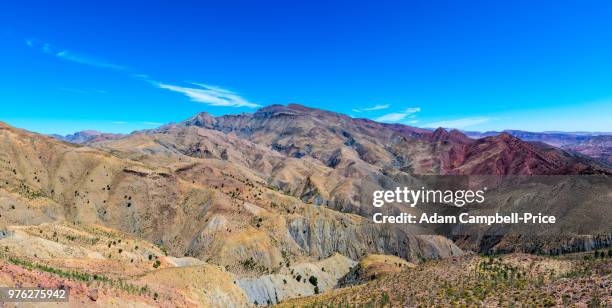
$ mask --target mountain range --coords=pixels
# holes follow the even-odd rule
[[[72,271],[88,278],[74,284],[76,297],[88,302],[111,303],[118,291],[130,294],[120,299],[135,305],[154,304],[159,301],[188,306],[243,306],[249,304],[274,304],[287,299],[324,292],[348,280],[361,260],[374,260],[404,264],[394,258],[415,264],[427,260],[493,252],[572,253],[607,247],[612,243],[608,207],[612,168],[605,163],[610,154],[608,136],[591,136],[558,146],[526,140],[509,132],[478,137],[455,130],[436,129],[432,131],[398,124],[387,124],[294,104],[267,106],[253,113],[221,116],[200,113],[184,121],[123,135],[87,131],[64,137],[39,135],[0,123],[0,205],[2,209],[0,245],[5,247],[3,265],[13,278],[32,283],[67,283],[49,278],[44,270],[53,267],[67,279]],[[418,187],[488,188],[487,203],[467,210],[477,213],[524,210],[534,206],[567,218],[544,230],[457,225],[445,226],[374,224],[370,216],[378,210],[388,214],[407,212],[419,214],[433,209],[429,206],[410,208],[398,203],[379,209],[372,206],[372,192],[405,186]],[[215,286],[201,275],[211,276],[220,283]],[[454,213],[458,209],[444,208],[443,212]],[[26,273],[23,268],[43,271]]]
[[[460,131],[466,136],[472,139],[477,139],[488,137],[498,136],[505,133],[529,142],[539,142],[563,149],[569,152],[585,155],[598,160],[608,165],[612,164],[612,133],[608,132],[558,132],[554,131],[546,132],[532,132],[517,130],[505,130],[501,131],[488,131],[484,132],[470,131]],[[125,134],[113,134],[92,130],[87,130],[65,135],[50,135],[60,140],[77,144],[85,144],[108,140],[112,140],[119,139],[126,136]],[[388,124],[389,128],[394,126],[399,130],[404,130],[409,133],[427,135],[435,129],[421,129],[398,124]]]

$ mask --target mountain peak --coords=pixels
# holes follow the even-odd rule
[[[449,136],[449,134],[444,128],[440,127],[435,130],[434,131],[432,135],[432,140],[434,141],[438,141],[447,140]]]
[[[284,105],[276,104],[267,106],[262,108],[258,110],[254,113],[254,117],[259,118],[286,116],[296,117],[299,116],[310,116],[318,118],[327,117],[335,117],[333,118],[343,117],[347,118],[349,117],[343,114],[321,109],[309,107],[303,105],[297,104],[291,103],[293,104]]]
[[[498,139],[506,141],[508,141],[521,140],[519,139],[511,134],[511,133],[505,131],[503,132],[497,136],[497,140]]]
[[[322,111],[322,110],[310,107],[309,107],[299,104],[292,103],[287,105],[277,104],[269,105],[262,108],[256,111],[256,113],[261,112],[269,112],[276,111],[274,112],[283,111],[296,111],[305,112]]]
[[[207,112],[199,112],[199,113],[188,119],[183,122],[184,125],[189,126],[198,126],[203,127],[208,126],[214,123],[215,119],[215,117],[211,115]]]

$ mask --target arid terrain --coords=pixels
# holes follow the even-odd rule
[[[594,158],[540,143],[527,142],[506,133],[472,140],[459,131],[427,130],[396,124],[384,124],[297,105],[273,105],[249,114],[214,117],[204,112],[182,122],[126,135],[82,133],[65,140],[33,133],[0,123],[0,284],[8,286],[70,287],[70,306],[122,306],[239,307],[280,304],[290,306],[382,302],[393,306],[486,305],[505,306],[511,302],[541,305],[572,303],[586,305],[594,300],[610,304],[610,257],[584,260],[580,252],[606,251],[612,241],[610,167]],[[398,203],[379,209],[372,207],[372,192],[403,186],[427,187],[489,187],[486,203],[468,210],[478,213],[519,211],[534,207],[566,218],[545,230],[456,225],[448,226],[373,224],[371,216],[375,211],[421,213],[431,207],[408,208]],[[477,254],[510,253],[492,259]],[[436,208],[451,213],[452,208]],[[556,257],[534,256],[525,252]]]
[[[612,133],[593,133],[577,132],[573,133],[553,132],[546,132],[538,133],[514,130],[508,130],[503,131],[510,134],[525,141],[540,142],[564,149],[568,151],[585,155],[596,159],[608,165],[612,165],[612,158],[610,154],[612,151]],[[477,139],[482,137],[495,136],[501,134],[502,132],[465,132],[469,137]]]
[[[305,298],[292,299],[282,303],[277,307],[334,307],[338,306],[395,307],[503,307],[524,305],[539,307],[604,307],[612,305],[612,257],[602,257],[583,259],[583,256],[569,256],[562,258],[552,258],[521,254],[510,254],[497,257],[464,256],[425,262],[419,266],[375,278],[364,284],[340,288],[324,294]]]

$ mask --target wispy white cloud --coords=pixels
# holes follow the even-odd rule
[[[126,70],[125,66],[118,65],[100,60],[93,57],[76,53],[66,50],[62,50],[54,54],[58,57],[65,60],[74,62],[95,67],[110,69],[115,70]]]
[[[404,113],[389,113],[376,118],[375,121],[382,122],[396,122],[402,120],[406,117],[406,114]]]
[[[127,122],[123,121],[114,121],[110,123],[113,123],[111,124],[121,125],[128,124]]]
[[[401,112],[393,113],[386,114],[376,118],[375,121],[382,122],[398,122],[408,118],[415,118],[414,114],[420,111],[421,111],[420,107],[415,107],[411,108],[408,108],[405,110]]]
[[[34,39],[29,39],[25,41],[25,42],[28,47],[37,49],[44,53],[53,55],[61,59],[85,65],[102,68],[114,70],[126,70],[127,68],[123,66],[115,64],[90,56],[63,49],[57,48],[51,44]]]
[[[468,118],[464,118],[452,120],[448,120],[435,122],[424,125],[424,127],[437,128],[437,127],[450,128],[455,128],[460,129],[480,124],[485,123],[492,119],[485,117],[470,117]]]
[[[190,83],[194,86],[182,86],[166,83],[159,82],[151,79],[148,75],[140,73],[128,72],[130,71],[127,67],[109,62],[87,55],[63,49],[57,48],[48,43],[35,39],[26,39],[25,44],[29,47],[54,56],[60,59],[77,63],[94,67],[118,71],[124,71],[134,78],[140,80],[147,82],[158,88],[180,93],[190,98],[192,101],[207,104],[212,106],[233,107],[247,107],[252,108],[261,107],[261,105],[251,102],[235,93],[226,89],[201,83]],[[74,93],[84,94],[91,91],[66,88],[62,90]],[[384,105],[378,105],[370,108],[370,110],[375,110],[389,107]],[[97,93],[106,93],[105,91],[97,90],[90,90]],[[124,122],[117,121],[113,124],[128,124]],[[161,123],[154,123],[156,125]]]
[[[369,111],[373,111],[387,109],[391,106],[388,104],[384,104],[382,105],[376,105],[371,107],[359,108],[352,109],[352,111],[359,113]]]
[[[191,99],[192,101],[207,104],[213,106],[236,107],[246,107],[253,108],[260,107],[260,105],[249,101],[231,91],[222,88],[196,83],[192,83],[198,87],[187,87],[168,84],[159,82],[151,81],[155,85],[160,88],[183,94]]]

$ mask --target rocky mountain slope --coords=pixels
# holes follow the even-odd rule
[[[585,234],[610,234],[607,208],[601,206],[612,196],[600,193],[610,189],[610,168],[582,155],[576,155],[543,144],[526,142],[507,134],[473,140],[458,131],[430,131],[401,125],[380,123],[298,105],[273,105],[248,114],[213,117],[203,112],[185,121],[123,136],[93,138],[79,145],[0,124],[0,217],[2,261],[8,274],[5,283],[18,276],[32,286],[48,279],[47,272],[67,273],[59,278],[75,281],[80,301],[92,303],[95,296],[103,302],[107,293],[140,306],[168,303],[191,306],[220,306],[228,302],[238,307],[250,304],[273,304],[292,298],[328,291],[338,285],[369,281],[372,272],[397,273],[397,268],[385,262],[404,265],[465,254],[449,237],[465,248],[477,251],[511,251],[552,252]],[[379,209],[372,206],[372,193],[376,190],[392,190],[401,186],[456,189],[488,187],[487,203],[467,210],[482,214],[494,210],[524,210],[535,204],[542,210],[581,218],[558,224],[570,235],[544,247],[537,237],[524,242],[515,238],[524,231],[456,225],[373,224],[371,215],[378,211],[388,214],[403,212],[418,214],[433,210],[454,214],[457,208],[425,205],[412,208],[396,202]],[[607,236],[593,241],[583,249],[604,247],[611,242]],[[103,271],[106,282],[95,288],[90,286]],[[575,225],[587,225],[592,229],[572,230]],[[552,227],[547,232],[554,235],[562,229]],[[217,285],[201,276],[216,277]],[[572,195],[576,186],[585,195]],[[23,268],[34,271],[25,276]]]
[[[562,148],[568,151],[579,153],[599,160],[611,166],[612,166],[612,135],[607,135],[603,136],[596,136],[580,141],[573,143],[563,145]]]
[[[181,123],[132,135],[121,140],[91,144],[109,151],[118,151],[132,158],[143,154],[164,153],[168,158],[175,154],[201,158],[214,158],[234,162],[265,175],[270,184],[309,203],[325,205],[338,210],[361,214],[371,213],[370,196],[374,190],[387,189],[415,184],[415,176],[440,175],[538,175],[611,173],[609,169],[591,160],[540,144],[526,143],[507,134],[473,141],[458,131],[448,132],[441,128],[433,132],[401,125],[389,125],[297,105],[266,107],[252,114],[234,115],[215,117],[202,113]]]
[[[576,186],[576,181],[587,176],[602,176],[605,180],[595,190],[600,193],[609,190],[610,168],[584,156],[572,154],[545,144],[526,142],[506,133],[496,136],[473,140],[458,131],[435,130],[431,131],[394,124],[383,124],[364,119],[354,119],[341,114],[295,105],[282,106],[275,105],[263,108],[254,113],[216,117],[201,113],[183,122],[133,134],[120,140],[100,142],[90,145],[121,156],[136,160],[166,159],[170,162],[182,157],[219,160],[235,164],[257,173],[266,185],[306,202],[369,218],[372,213],[382,210],[387,213],[407,212],[420,215],[423,207],[409,208],[400,204],[392,204],[381,210],[372,207],[372,193],[377,190],[392,190],[398,187],[480,188],[487,187],[489,202],[473,211],[489,211],[493,209],[524,209],[535,205],[533,200],[542,200],[538,206],[559,213],[570,211],[588,214],[579,222],[573,219],[563,222],[564,226],[590,224],[609,214],[604,210],[591,210],[603,201],[587,196],[578,200],[572,190],[557,190],[560,185]],[[425,234],[440,233],[454,237],[465,232],[465,227],[459,226],[454,230],[438,230],[433,226],[400,226],[411,233]],[[556,176],[554,180],[533,189],[533,176]],[[536,195],[531,199],[515,200],[529,191]],[[606,233],[611,230],[604,227],[589,231]],[[437,207],[440,212],[452,211]],[[519,230],[527,234],[532,230]]]
[[[471,165],[472,161],[465,161],[467,155],[478,152],[484,155],[478,161],[506,158],[499,147],[511,147],[512,152],[532,152],[536,163],[545,163],[549,160],[555,160],[557,164],[546,168],[548,170],[529,171],[522,168],[527,157],[509,158],[504,162],[509,169],[501,171],[493,169],[474,170],[470,168],[470,174],[499,174],[508,175],[549,174],[575,172],[585,172],[584,168],[594,167],[592,172],[603,172],[594,162],[567,155],[561,151],[551,151],[551,149],[535,149],[536,145],[527,143],[517,138],[509,138],[510,134],[503,134],[474,142],[459,131],[448,132],[440,128],[433,132],[408,126],[379,123],[364,119],[354,119],[344,115],[297,105],[280,106],[280,104],[263,108],[252,114],[247,114],[217,117],[202,113],[176,126],[196,126],[234,134],[248,139],[291,157],[301,157],[308,156],[320,161],[325,165],[335,167],[339,162],[356,158],[368,164],[378,167],[391,167],[414,174],[452,174],[463,173],[467,165]],[[175,126],[165,127],[170,130]],[[580,164],[588,165],[583,168]]]
[[[23,260],[12,264],[38,269],[53,265],[60,269],[81,268],[91,274],[97,268],[109,269],[115,266],[119,272],[154,278],[167,264],[175,263],[175,267],[193,261],[175,260],[169,256],[194,258],[220,268],[237,278],[280,277],[305,265],[342,253],[347,272],[351,263],[370,253],[395,254],[411,260],[444,257],[463,253],[452,242],[442,237],[422,236],[405,229],[374,224],[366,218],[306,203],[271,186],[262,174],[244,166],[257,160],[234,163],[225,159],[188,156],[164,147],[158,152],[154,146],[161,143],[145,134],[130,136],[143,142],[138,146],[130,139],[117,140],[118,144],[128,142],[129,151],[125,153],[118,150],[107,151],[60,142],[53,138],[31,133],[2,124],[0,128],[0,206],[2,210],[0,225],[5,231],[6,260]],[[145,244],[138,244],[142,253],[132,252],[138,248],[124,247],[112,249],[120,240],[113,240],[107,249],[99,236],[64,235],[58,231],[30,232],[43,239],[31,239],[15,228],[57,223],[78,224],[86,227],[100,226],[147,241],[149,247],[157,247],[153,257],[167,254],[168,258],[152,259],[144,251]],[[246,281],[239,286],[241,294],[234,302],[275,302],[282,298],[248,291],[261,288],[259,280]],[[328,278],[322,273],[316,272],[325,283],[320,286],[321,291],[333,285],[343,274],[339,272]],[[159,274],[178,285],[182,280],[167,275],[187,275],[184,270],[167,270]],[[266,283],[268,290],[282,290],[282,280],[276,278],[273,284]],[[292,291],[285,296],[312,294],[314,286],[308,286],[298,293]],[[140,260],[148,270],[123,268]],[[227,142],[257,147],[244,141],[230,138]],[[118,275],[119,282],[132,281],[135,277]],[[197,301],[218,299],[195,294]],[[83,258],[68,265],[61,260]],[[98,247],[78,248],[80,242]],[[29,277],[27,281],[36,285],[38,277]],[[270,157],[280,159],[278,153],[270,151]],[[30,249],[24,250],[22,244],[27,242]],[[226,155],[238,155],[237,149]],[[192,287],[180,285],[181,290]],[[184,301],[195,300],[188,296]],[[180,300],[173,297],[168,301]]]
[[[506,130],[501,132],[496,132],[492,131],[483,133],[477,132],[465,132],[467,136],[476,139],[487,137],[496,136],[506,133],[525,141],[538,142],[544,143],[556,147],[561,148],[569,152],[581,154],[595,159],[609,166],[612,164],[612,148],[611,143],[612,137],[612,133],[597,132],[593,133],[571,132],[543,132],[539,133],[516,130]]]

